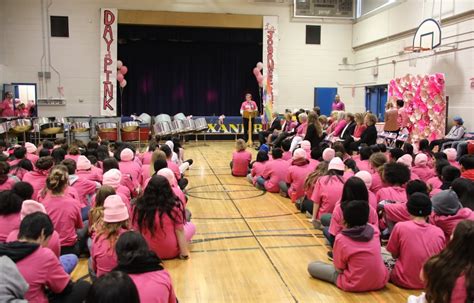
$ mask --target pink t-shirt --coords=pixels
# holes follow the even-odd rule
[[[6,240],[9,234],[14,230],[19,228],[21,220],[20,219],[20,213],[18,212],[19,213],[15,213],[7,215],[0,215],[0,242],[6,242]]]
[[[333,213],[334,208],[337,202],[341,200],[342,194],[342,190],[345,183],[337,176],[323,176],[318,179],[314,187],[313,193],[310,199],[315,203],[320,205],[319,209],[317,214],[313,214],[313,217],[320,218],[322,214],[329,213]]]
[[[39,158],[39,156],[35,154],[27,153],[26,156],[27,159],[30,160],[30,161],[34,166]]]
[[[329,229],[329,233],[334,236],[338,235],[341,231],[345,228],[343,222],[344,221],[343,216],[343,212],[341,207],[340,200],[336,205],[332,214]],[[375,229],[378,225],[378,216],[376,211],[374,208],[370,207],[369,212],[369,218],[368,223],[372,225]]]
[[[96,236],[94,237],[91,251],[92,267],[96,273],[97,277],[99,277],[112,271],[117,265],[117,256],[115,251],[115,247],[112,247],[110,241],[106,239],[105,234],[100,236]],[[120,230],[119,235],[123,234],[127,230]]]
[[[442,185],[442,182],[438,176],[435,176],[426,181],[426,184],[432,187],[432,189],[440,189]]]
[[[181,173],[179,168],[178,165],[171,161],[172,160],[167,160],[168,168],[173,171],[177,180],[180,180],[181,178]]]
[[[120,161],[119,163],[119,167],[122,174],[128,175],[130,176],[135,187],[138,187],[141,183],[141,176],[142,178],[141,172],[141,168],[139,164],[134,161],[130,161],[124,162],[125,161]]]
[[[420,180],[427,182],[430,179],[436,175],[435,171],[431,168],[427,166],[423,165],[425,166],[416,166],[412,167],[412,173],[418,176]]]
[[[58,259],[50,249],[39,247],[38,249],[28,256],[16,263],[18,269],[21,274],[29,285],[29,288],[24,298],[30,302],[41,303],[47,303],[48,301],[43,289],[46,287],[55,293],[61,293],[70,281],[70,277],[64,270]]]
[[[317,160],[313,159],[309,159],[310,162],[309,167],[310,167],[312,172],[314,171],[319,164],[320,162]]]
[[[379,173],[378,172],[374,172],[372,175],[372,184],[370,190],[376,194],[377,194],[378,191],[386,186],[383,181]]]
[[[361,160],[359,159],[355,161],[359,170],[364,171],[371,172],[372,174],[372,170],[370,164],[368,160]]]
[[[369,204],[375,211],[377,208],[378,202],[376,196],[372,191],[368,190]]]
[[[144,180],[146,180],[151,177],[150,170],[150,165],[148,164],[143,164],[141,168],[142,180],[142,187],[144,187]]]
[[[41,190],[46,187],[46,182],[47,176],[49,172],[47,171],[31,171],[26,173],[23,177],[22,182],[26,182],[31,184],[34,190],[33,195],[33,199],[36,199]]]
[[[144,153],[143,153],[142,157],[141,161],[142,159],[142,164],[145,165],[151,165],[151,160],[153,152],[149,151]]]
[[[333,253],[334,261],[334,266],[343,272],[338,275],[336,284],[340,288],[346,291],[359,292],[382,289],[387,283],[389,279],[389,273],[382,260],[379,231],[374,227],[374,235],[372,239],[367,242],[362,242],[356,241],[346,236],[341,233],[336,236]]]
[[[137,274],[128,274],[133,281],[137,287],[140,299],[140,302],[153,303],[173,303],[177,302],[173,287],[171,278],[168,272],[164,269],[162,270],[149,272],[145,273]]]
[[[255,186],[256,182],[256,179],[260,176],[262,176],[264,171],[265,165],[266,162],[267,164],[267,161],[263,162],[254,162],[252,166],[251,173],[252,178],[253,176],[253,183]]]
[[[443,230],[447,242],[449,242],[451,236],[458,223],[463,220],[474,220],[474,213],[471,209],[467,208],[462,208],[454,215],[448,216],[450,215],[439,215],[433,212],[430,217],[430,223],[437,226]]]
[[[2,117],[12,117],[14,116],[13,103],[12,101],[8,99],[4,99],[0,105],[0,109],[2,109],[3,110],[1,114]]]
[[[404,188],[397,186],[391,186],[389,187],[381,188],[376,194],[377,201],[379,202],[383,200],[389,200],[394,201],[400,203],[405,203],[407,202],[407,198],[406,191]]]
[[[306,133],[308,125],[307,122],[305,122],[301,124],[297,127],[296,135],[302,137],[304,137]]]
[[[161,217],[161,226],[160,223],[160,217],[158,213],[156,214],[154,236],[147,228],[140,231],[146,240],[151,250],[152,250],[162,259],[171,259],[177,257],[180,251],[179,248],[177,238],[175,231],[178,229],[183,231],[184,225],[184,219],[182,211],[176,207],[171,211],[175,219],[174,222],[165,212]],[[134,222],[134,229],[139,231],[140,230],[136,222]]]
[[[466,283],[464,274],[456,280],[453,290],[452,290],[450,303],[465,303],[467,299]]]
[[[455,167],[459,169],[461,169],[461,166],[457,161],[453,160],[454,161],[449,161],[450,165]]]
[[[292,152],[288,151],[284,151],[286,152],[283,152],[282,159],[288,161],[292,159]]]
[[[249,164],[250,164],[252,158],[252,154],[248,151],[243,151],[237,152],[233,152],[232,163],[232,174],[235,176],[246,176],[248,173]]]
[[[407,209],[407,204],[405,203],[394,203],[392,204],[388,204],[384,206],[385,219],[392,222],[396,223],[397,222],[409,221],[411,218],[409,213]]]
[[[445,247],[445,238],[442,230],[436,226],[423,222],[411,221],[401,222],[395,225],[390,237],[387,247],[388,251],[397,258],[394,269],[391,272],[391,281],[395,284],[401,287],[411,289],[423,289],[425,285],[420,278],[420,273],[424,264],[430,257],[439,253]]]
[[[262,175],[263,178],[266,179],[265,184],[265,188],[268,192],[272,192],[274,193],[279,192],[279,182],[286,180],[286,174],[287,176],[290,164],[286,161],[280,158],[281,159],[271,160],[267,161],[265,165],[264,171]]]
[[[82,178],[84,177],[79,177],[75,180],[74,180],[72,184],[70,184],[70,187],[74,188],[77,192],[79,196],[79,199],[81,204],[81,208],[86,207],[88,204],[88,195],[90,199],[94,195],[97,187],[95,182]]]
[[[83,224],[81,216],[80,202],[79,201],[66,196],[55,196],[51,195],[46,197],[42,202],[45,207],[47,212],[53,223],[55,230],[60,234],[60,241],[62,246],[72,246],[76,244],[77,238],[76,229],[82,228]]]
[[[60,243],[59,234],[54,230],[48,243],[48,244],[47,248],[51,249],[55,255],[59,258],[60,254],[60,247],[61,247]],[[6,240],[6,242],[13,242],[18,240],[19,229],[15,229],[9,234]]]
[[[0,186],[0,192],[6,190],[11,190],[13,186],[16,182],[13,178],[9,177],[8,177],[6,181],[2,184]]]
[[[78,170],[76,171],[76,175],[81,177],[82,178],[90,181],[99,182],[101,183],[103,178],[102,172],[99,168],[93,167],[92,166],[91,170]]]
[[[286,175],[286,183],[290,184],[290,187],[288,189],[288,194],[291,200],[294,202],[305,195],[304,190],[304,184],[307,177],[313,170],[309,163],[301,166],[293,165],[292,164],[289,168]]]

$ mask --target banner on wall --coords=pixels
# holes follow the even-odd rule
[[[263,21],[263,75],[267,82],[263,84],[263,91],[262,98],[264,110],[263,113],[263,123],[266,124],[266,122],[271,121],[271,114],[278,95],[278,75],[277,71],[278,65],[277,56],[278,40],[278,16],[264,16]]]
[[[117,116],[117,91],[116,86],[117,80],[117,34],[118,12],[117,8],[101,8],[100,19],[100,101],[100,116]]]

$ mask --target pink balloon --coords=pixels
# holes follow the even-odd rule
[[[124,78],[119,84],[121,88],[124,88],[127,84],[127,82]]]
[[[263,75],[259,74],[257,77],[257,81],[259,84],[263,82],[264,78]]]
[[[120,73],[123,75],[124,75],[128,72],[128,68],[124,65],[122,65],[120,69]]]
[[[118,60],[117,63],[117,67],[118,71],[123,65],[123,62],[120,60]]]
[[[258,62],[256,66],[260,72],[262,70],[264,65],[263,64],[262,62]]]
[[[124,79],[124,78],[123,74],[119,73],[117,73],[117,80],[119,83],[123,81]]]
[[[253,73],[256,78],[260,75],[261,75],[261,74],[258,68],[256,67],[253,69]]]

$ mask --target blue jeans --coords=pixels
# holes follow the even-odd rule
[[[256,183],[257,186],[262,189],[265,189],[265,184],[266,180],[262,177],[261,176],[257,178]]]
[[[323,234],[328,241],[331,247],[333,247],[335,239],[335,235],[334,237],[333,235],[329,233],[329,227],[324,227],[323,232]]]

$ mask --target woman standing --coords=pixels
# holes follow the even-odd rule
[[[398,133],[399,129],[398,120],[398,110],[394,107],[393,103],[389,101],[386,105],[386,110],[384,116],[384,120],[385,122],[384,127],[384,131],[387,132]]]
[[[252,100],[252,95],[248,92],[245,96],[245,101],[241,103],[240,114],[243,116],[245,111],[250,112],[254,111],[258,111],[258,108],[256,102]],[[244,135],[244,139],[247,143],[248,139],[249,128],[248,130],[249,123],[249,119],[243,117],[243,122]],[[251,123],[253,129],[254,126],[255,119],[251,118]]]
[[[6,92],[4,95],[4,97],[2,102],[0,105],[0,113],[1,117],[12,117],[14,116],[13,101],[13,96],[11,92]]]

